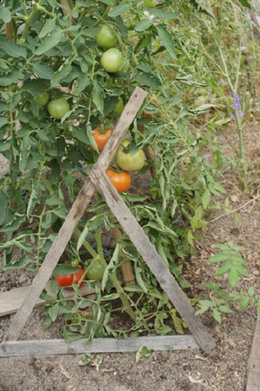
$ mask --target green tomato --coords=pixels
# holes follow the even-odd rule
[[[66,99],[64,98],[59,98],[57,99],[51,100],[48,104],[47,109],[48,107],[48,111],[51,116],[56,119],[60,119],[70,110],[70,106]]]
[[[87,273],[86,275],[88,280],[95,280],[100,281],[102,280],[105,268],[100,262],[95,260],[96,261],[92,261],[90,265],[87,269]]]
[[[107,49],[115,47],[117,44],[117,38],[109,25],[103,25],[96,35],[96,39],[98,46],[104,49]]]
[[[38,94],[34,99],[35,102],[41,107],[45,106],[48,103],[49,99],[49,95],[48,91],[44,91],[44,92]]]
[[[122,53],[119,49],[115,48],[110,48],[103,53],[100,60],[102,66],[107,72],[114,73],[120,72],[122,68],[124,65],[124,57]]]
[[[124,151],[124,147],[125,149],[130,143],[130,141],[126,140],[125,139],[119,147],[116,154],[116,162],[119,167],[123,170],[128,171],[137,171],[143,168],[143,167],[145,163],[145,155],[143,151],[144,150],[139,150],[139,151],[133,154]]]
[[[71,267],[76,267],[74,268],[78,267],[79,263],[79,259],[77,258],[73,258],[75,259],[72,259],[70,263],[71,263]]]

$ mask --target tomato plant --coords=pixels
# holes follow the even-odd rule
[[[213,134],[228,125],[230,114],[222,109],[228,107],[227,92],[231,85],[246,88],[245,79],[240,81],[244,64],[238,56],[237,35],[242,30],[235,20],[243,21],[232,14],[234,7],[226,7],[226,2],[217,1],[219,14],[224,13],[223,24],[212,13],[210,2],[200,2],[188,0],[178,2],[149,0],[103,1],[40,0],[34,1],[2,0],[0,10],[0,87],[1,91],[0,114],[0,151],[9,162],[9,171],[0,178],[0,224],[3,241],[0,245],[4,270],[26,268],[38,270],[82,186],[79,169],[83,177],[95,163],[97,156],[89,147],[100,124],[116,121],[136,86],[145,89],[151,98],[146,105],[144,115],[140,110],[129,130],[133,152],[153,148],[156,159],[147,157],[147,168],[155,168],[155,174],[144,183],[139,173],[132,175],[143,186],[133,187],[137,194],[123,194],[127,204],[171,271],[181,284],[181,262],[194,247],[196,229],[205,226],[204,215],[213,197],[224,192],[216,177],[224,163],[223,153]],[[164,312],[166,300],[158,287],[153,275],[137,253],[131,258],[134,248],[124,235],[125,255],[134,265],[137,281],[135,294],[140,296],[137,302],[131,302],[138,315],[136,325],[149,332],[169,333],[167,327],[172,316],[169,312]],[[107,230],[117,224],[110,218],[111,212],[97,195],[91,210],[94,214],[102,209],[102,216],[83,216],[77,227],[82,240],[75,229],[71,241],[83,243],[82,256],[88,252],[94,259],[93,248],[86,245],[100,225]],[[91,325],[77,331],[81,336],[93,327],[109,317],[108,299],[102,300],[105,290],[101,292],[96,287],[98,300],[92,302]],[[121,254],[105,255],[110,264],[107,288],[118,286],[117,281],[111,282],[112,275],[120,278]],[[118,173],[108,170],[108,175],[119,191],[128,191],[131,181],[129,172]],[[209,96],[214,96],[215,104],[209,109],[193,105],[202,89]],[[134,169],[119,159],[133,159],[129,150],[118,151],[118,164],[127,169]],[[148,292],[156,292],[153,314],[145,312],[152,302]],[[143,165],[143,154],[135,155],[135,170]],[[117,292],[120,298],[126,298],[129,293],[122,287]],[[51,319],[62,305],[58,296]],[[72,314],[69,323],[76,316],[79,325],[82,320],[80,312]],[[154,325],[154,330],[146,329],[148,317]],[[227,84],[222,78],[231,69]],[[211,159],[203,158],[206,146]],[[99,255],[105,251],[99,239]],[[69,327],[68,340],[75,331]],[[108,329],[104,326],[104,336],[110,335]],[[163,323],[163,316],[168,316],[167,325]],[[234,8],[240,12],[237,0]],[[228,63],[226,67],[221,62],[226,59]],[[222,43],[228,38],[228,45]],[[128,308],[123,302],[122,309]]]
[[[104,127],[99,127],[95,129],[94,128],[92,136],[95,140],[97,147],[100,153],[102,151],[107,141],[111,134],[112,130],[113,129],[109,128],[104,129]],[[91,144],[91,148],[94,149],[92,146]]]
[[[119,147],[117,152],[116,155],[116,162],[119,167],[123,170],[128,171],[137,171],[141,169],[142,169],[145,163],[145,155],[142,149],[132,154],[129,152],[127,150],[129,146],[130,142],[129,140],[124,140]]]
[[[85,277],[84,275],[85,273],[84,269],[83,269],[79,267],[77,268],[77,272],[69,274],[66,274],[61,276],[57,276],[55,277],[60,287],[66,287],[71,286],[74,282],[74,284],[78,285],[80,281],[80,286],[84,283]],[[81,280],[82,278],[82,282]]]
[[[108,169],[106,172],[112,183],[116,188],[119,193],[122,192],[126,192],[129,190],[131,183],[131,178],[129,173],[127,172],[116,172],[111,169]]]
[[[96,36],[96,39],[98,46],[104,49],[107,49],[115,47],[117,44],[117,39],[113,31],[109,25],[103,25],[98,32]]]
[[[102,66],[107,72],[112,73],[116,73],[121,71],[125,64],[125,62],[123,54],[119,49],[115,48],[110,48],[103,53],[101,57],[100,62]]]
[[[70,106],[66,99],[64,98],[59,98],[57,99],[51,100],[48,104],[47,109],[48,107],[48,111],[51,116],[56,119],[60,119],[70,110]]]

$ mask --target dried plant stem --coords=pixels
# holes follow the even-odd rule
[[[253,198],[253,199],[246,202],[246,203],[239,207],[227,213],[221,215],[217,217],[210,221],[210,223],[214,222],[220,219],[236,212],[242,209],[249,204],[255,201],[259,198],[260,198],[260,195],[257,195],[259,196]]]

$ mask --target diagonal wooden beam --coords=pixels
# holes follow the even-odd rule
[[[215,343],[200,320],[200,318],[195,316],[195,312],[188,299],[185,295],[173,276],[142,229],[115,188],[110,181],[107,175],[101,170],[96,170],[90,173],[90,178],[93,184],[101,194],[114,215],[137,249],[142,256],[144,260],[157,279],[161,287],[167,294],[169,298],[188,326],[198,344],[203,350],[208,351],[215,347]]]
[[[79,221],[83,215],[95,191],[95,187],[89,179],[88,179],[83,186],[75,201],[51,247],[42,264],[29,289],[19,310],[15,315],[9,328],[4,336],[3,341],[14,340],[18,338],[40,295],[51,276],[53,271],[65,249]],[[92,171],[101,170],[106,170],[118,147],[134,119],[144,100],[147,94],[146,92],[138,87],[136,87],[124,109],[110,137],[98,159]]]

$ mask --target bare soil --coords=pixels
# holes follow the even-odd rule
[[[244,311],[225,315],[220,326],[206,314],[201,318],[216,342],[216,348],[208,354],[198,350],[191,351],[153,352],[147,357],[136,363],[136,354],[100,354],[102,362],[94,354],[91,364],[86,366],[78,366],[82,355],[40,356],[13,358],[0,358],[0,391],[75,391],[143,391],[148,390],[175,391],[245,391],[248,361],[256,320],[256,308],[249,308]],[[223,208],[219,210],[212,209],[207,218],[209,223],[201,234],[201,238],[196,245],[196,254],[186,260],[183,266],[185,279],[193,285],[191,295],[199,295],[204,298],[208,298],[208,293],[203,284],[210,281],[215,282],[216,264],[208,264],[209,257],[217,252],[214,244],[230,241],[244,247],[243,256],[249,265],[248,276],[241,284],[241,288],[248,289],[251,285],[259,295],[260,255],[259,247],[260,239],[260,207],[259,188],[256,184],[250,196],[241,190],[238,181],[230,169],[226,169],[223,184],[227,192],[219,201],[223,207],[225,197],[229,198],[229,209],[236,212],[225,215]],[[45,331],[42,326],[44,319],[40,308],[34,310],[19,339],[41,339],[62,337],[58,324]],[[22,271],[14,271],[6,272],[0,271],[0,293],[18,286],[29,285],[32,276]],[[246,153],[251,164],[260,154],[259,136],[260,129],[256,127],[247,127]],[[12,320],[13,315],[0,318],[0,340]],[[218,280],[224,283],[223,278]]]

